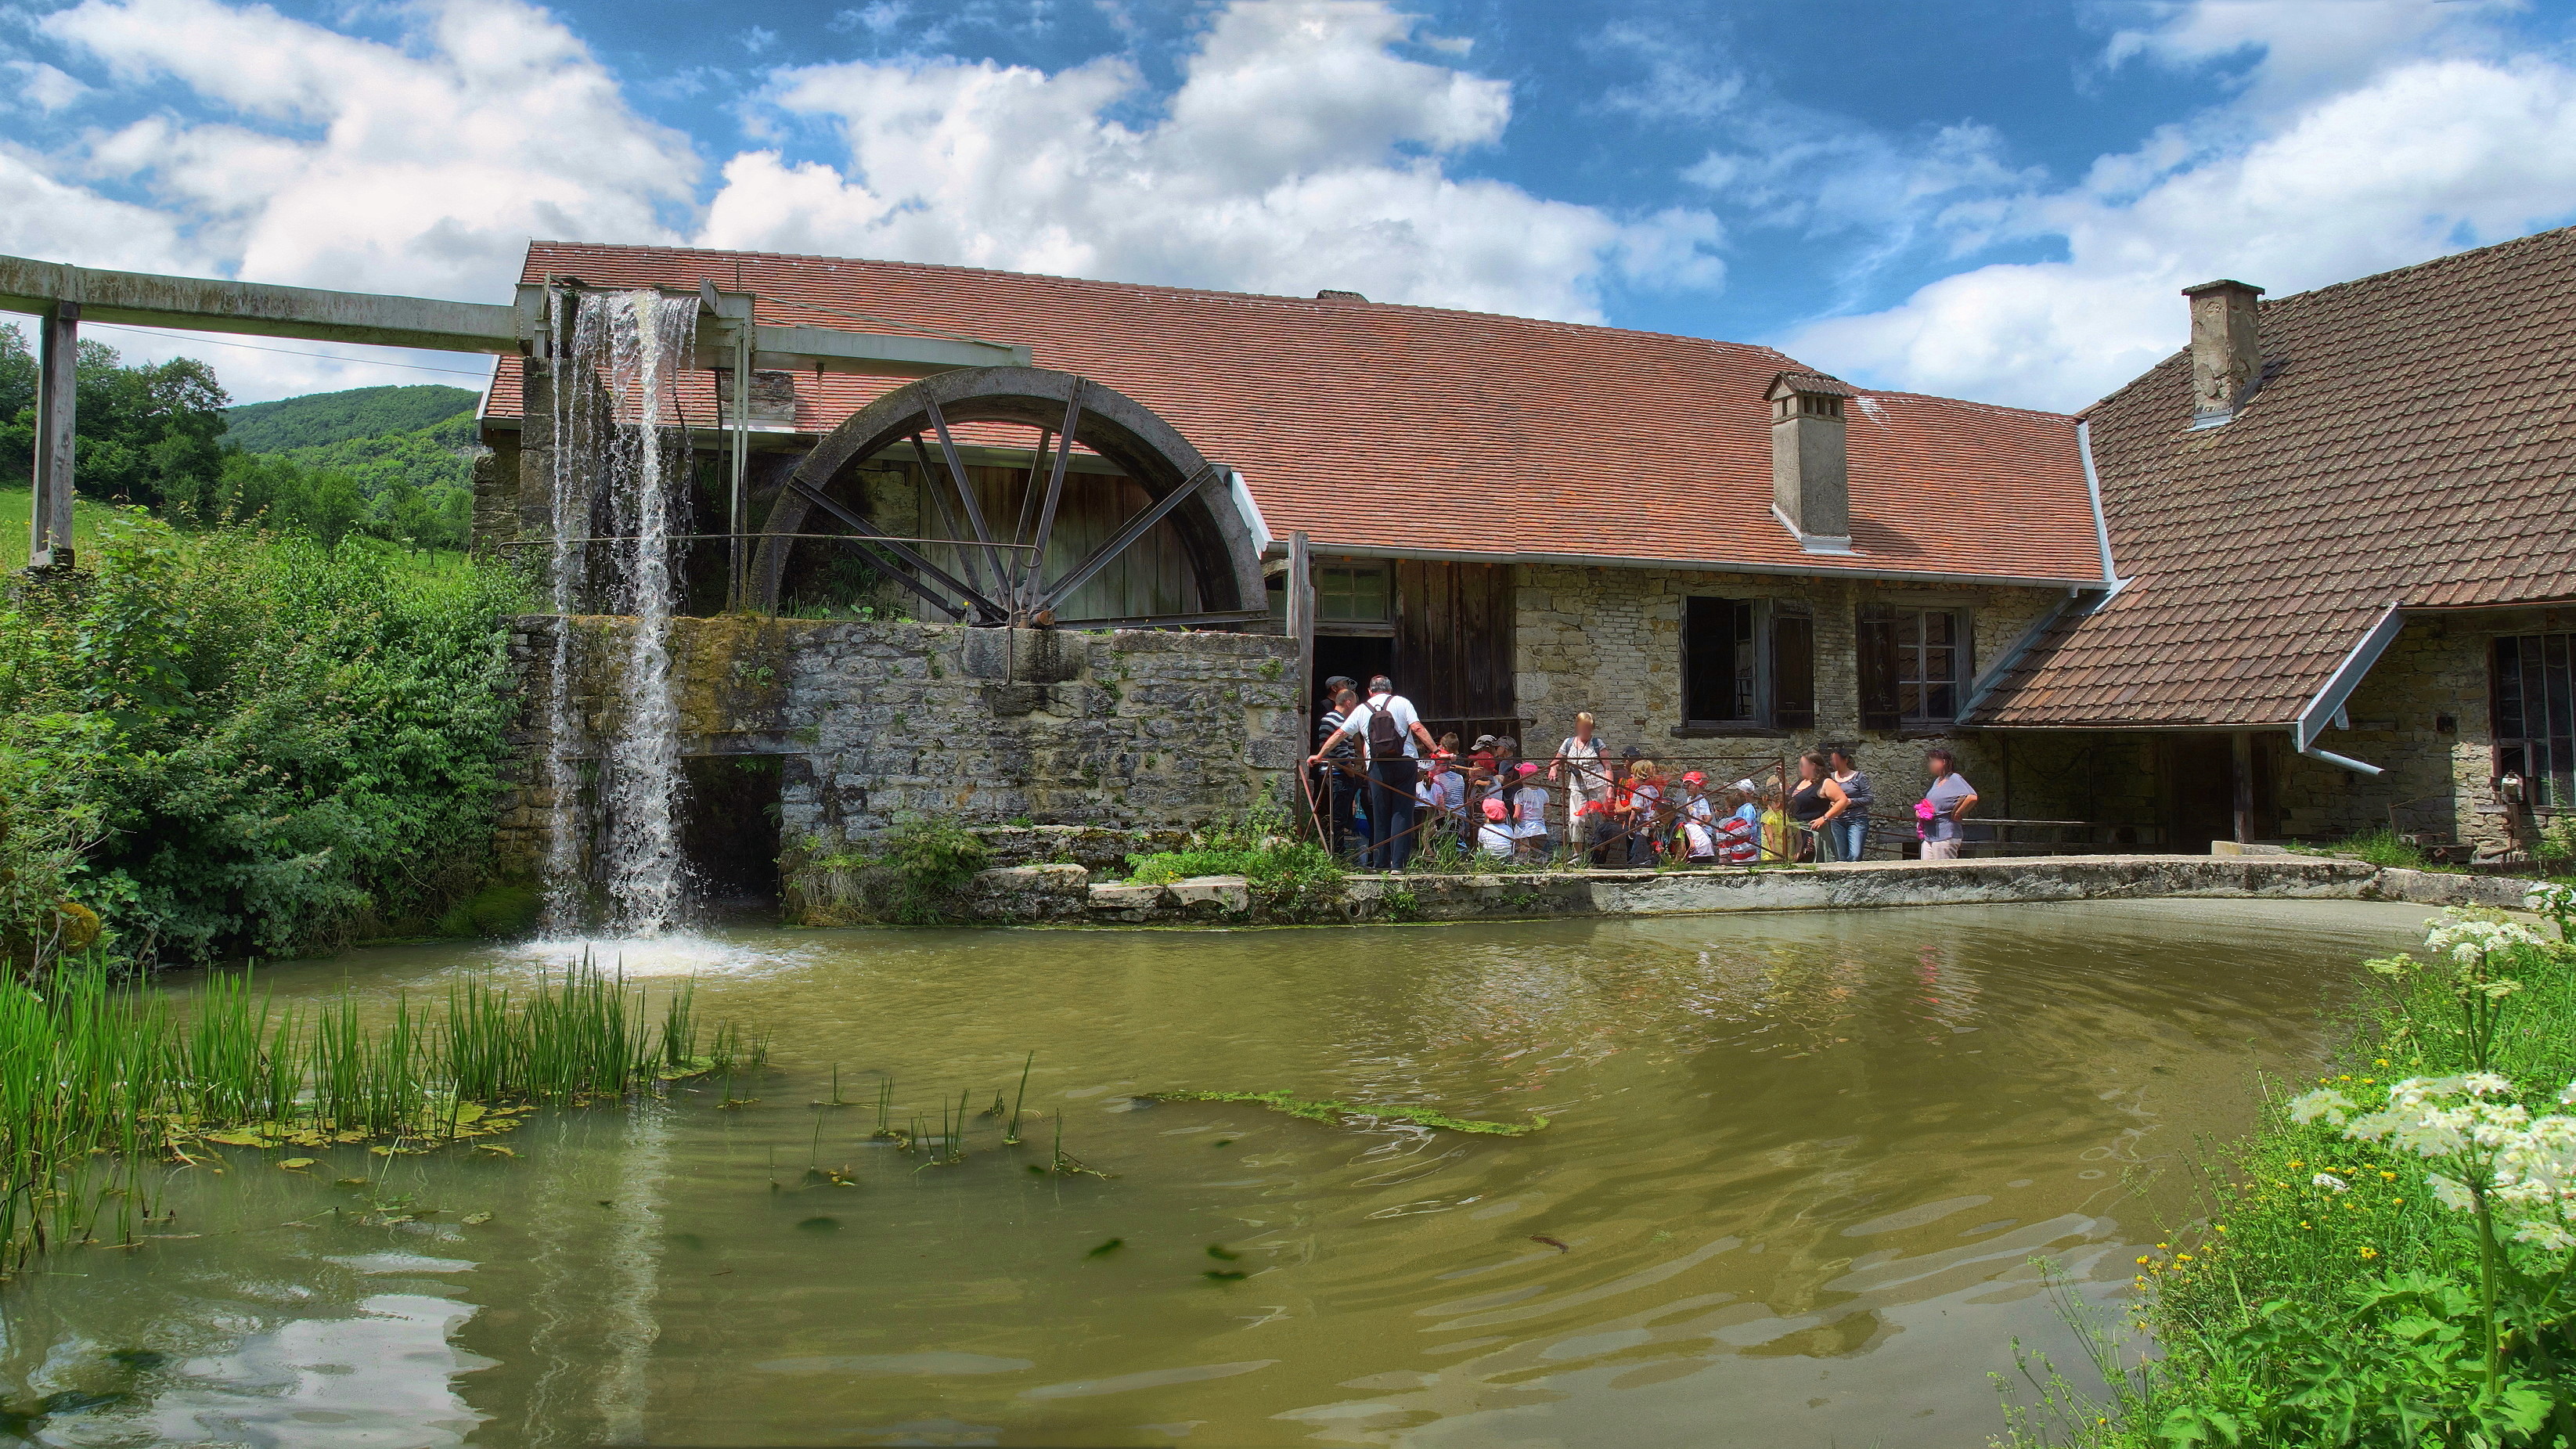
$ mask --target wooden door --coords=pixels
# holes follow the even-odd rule
[[[1401,560],[1394,564],[1393,620],[1394,626],[1393,672],[1398,686],[1426,719],[1507,719],[1516,713],[1512,657],[1513,611],[1509,565]]]

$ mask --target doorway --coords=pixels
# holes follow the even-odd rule
[[[1320,698],[1324,680],[1339,675],[1350,677],[1364,696],[1369,679],[1374,675],[1392,672],[1394,640],[1390,637],[1317,634],[1314,643],[1314,673],[1309,682],[1309,698]]]
[[[2181,734],[2162,737],[2158,742],[2164,789],[2167,850],[2183,853],[2205,853],[2213,841],[2234,838],[2235,764],[2231,737],[2224,734]]]
[[[696,756],[684,759],[685,789],[680,846],[688,880],[698,908],[717,920],[765,915],[772,922],[781,897],[779,863],[781,840],[780,812],[783,758],[775,755]]]

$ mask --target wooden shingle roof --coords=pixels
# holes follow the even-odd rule
[[[2263,727],[2290,723],[2390,605],[2427,610],[2507,606],[2576,598],[2576,229],[2562,229],[2260,304],[2261,383],[2228,425],[2193,431],[2189,356],[2176,354],[2087,412],[2116,570],[2129,582],[2098,609],[2061,621],[2012,664],[1972,715],[1972,724],[2007,726]]]
[[[1510,559],[1570,559],[1839,574],[2099,583],[2103,571],[2071,416],[1907,394],[1860,394],[1848,412],[1853,553],[1808,555],[1774,516],[1768,389],[1776,375],[1813,369],[1771,348],[1646,332],[1324,296],[1310,299],[1091,281],[902,262],[539,241],[526,257],[525,280],[566,272],[593,286],[750,289],[762,322],[851,326],[840,314],[863,313],[1033,348],[1036,365],[1083,374],[1151,406],[1210,458],[1240,469],[1272,535],[1308,531],[1318,549]],[[797,426],[824,432],[903,379],[798,374]],[[520,409],[518,369],[501,367],[485,415],[506,424]],[[703,414],[712,405],[694,393],[683,403]]]

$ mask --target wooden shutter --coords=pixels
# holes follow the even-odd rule
[[[1865,730],[1896,730],[1901,726],[1897,676],[1897,623],[1892,609],[1884,605],[1862,605],[1858,613],[1856,633],[1860,723]]]
[[[1733,671],[1735,600],[1692,596],[1684,599],[1682,636],[1683,718],[1688,724],[1713,723],[1730,719],[1733,712],[1730,700]]]
[[[1816,722],[1814,622],[1810,614],[1781,611],[1774,614],[1772,634],[1773,725],[1789,729],[1812,728]]]

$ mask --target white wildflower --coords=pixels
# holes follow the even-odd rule
[[[2292,1121],[2303,1125],[2322,1119],[2334,1126],[2343,1126],[2359,1108],[2341,1092],[2333,1089],[2321,1089],[2293,1100],[2288,1108]],[[2571,1083],[2569,1092],[2576,1093],[2576,1083]]]
[[[2311,1183],[2313,1187],[2337,1193],[2341,1193],[2349,1190],[2349,1183],[2329,1173],[2319,1172],[2312,1176]]]
[[[2474,1209],[2475,1199],[2466,1186],[2455,1179],[2438,1174],[2428,1174],[2427,1180],[2437,1201],[2450,1210],[2466,1212]]]
[[[2572,1234],[2560,1223],[2536,1219],[2524,1222],[2513,1236],[2515,1241],[2535,1244],[2547,1250],[2562,1251],[2576,1246],[2576,1234]]]

